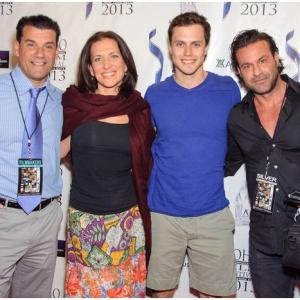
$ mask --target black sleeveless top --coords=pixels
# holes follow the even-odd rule
[[[124,211],[132,207],[137,204],[137,200],[133,183],[131,168],[131,149],[130,145],[128,124],[114,124],[94,121],[83,124],[76,128],[73,132],[71,140],[72,157],[73,165],[72,182],[70,198],[70,206],[74,208],[88,213],[97,214],[112,214]]]

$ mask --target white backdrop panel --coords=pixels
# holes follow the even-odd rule
[[[15,64],[12,49],[16,24],[21,16],[35,14],[45,14],[56,20],[59,24],[62,32],[59,44],[59,54],[55,68],[51,74],[52,83],[64,90],[76,80],[76,73],[79,55],[82,48],[88,37],[98,30],[113,30],[120,34],[127,42],[134,56],[139,76],[137,88],[143,94],[148,86],[158,80],[162,80],[171,74],[172,67],[168,57],[167,36],[167,30],[170,20],[179,13],[190,10],[194,10],[206,16],[212,27],[212,34],[209,52],[205,65],[205,69],[224,75],[230,75],[237,80],[230,70],[229,53],[229,47],[233,38],[240,30],[254,28],[266,31],[275,38],[285,65],[287,74],[299,81],[300,71],[300,21],[299,17],[300,3],[293,2],[198,2],[42,2],[0,2],[0,73],[8,72]],[[248,264],[248,238],[249,210],[248,195],[245,184],[245,172],[243,166],[234,177],[225,179],[226,194],[230,202],[230,207],[235,217],[236,222],[235,243],[235,251],[237,263],[238,287],[238,297],[253,297],[251,281]],[[52,297],[63,297],[64,266],[65,259],[58,256]],[[177,297],[194,297],[189,293],[188,282],[188,265],[186,260],[183,266],[179,287],[175,295]],[[62,165],[63,187],[63,209],[65,213],[67,209],[71,182],[70,171]],[[61,249],[65,238],[65,216],[59,235]],[[63,248],[58,254],[63,255]],[[300,294],[296,290],[296,296]]]

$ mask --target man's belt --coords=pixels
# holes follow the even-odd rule
[[[48,206],[52,201],[56,200],[60,202],[60,196],[55,196],[57,197],[54,197],[43,200],[42,201],[41,203],[37,205],[37,207],[32,210],[34,211],[39,211]],[[8,199],[2,198],[0,198],[0,204],[1,204],[6,207],[19,209],[23,209],[22,208],[18,203],[18,202]]]

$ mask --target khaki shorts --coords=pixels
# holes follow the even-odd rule
[[[189,218],[176,217],[155,213],[151,213],[152,228],[152,249],[148,271],[147,283],[147,287],[157,291],[173,289],[178,285],[181,271],[186,254],[188,254],[190,287],[207,294],[217,296],[228,296],[236,293],[236,276],[235,261],[233,243],[234,220],[230,209],[227,207],[220,211],[198,217],[187,217]]]

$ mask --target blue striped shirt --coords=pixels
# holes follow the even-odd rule
[[[21,156],[22,141],[24,130],[24,124],[20,110],[15,90],[9,73],[0,75],[0,172],[0,197],[16,199],[17,195],[18,175],[18,160]],[[49,95],[41,121],[43,130],[43,181],[42,198],[49,198],[61,194],[62,184],[62,180],[60,172],[60,141],[63,119],[61,101],[62,91],[52,85],[48,79],[45,84],[46,88],[40,93],[37,103],[40,113],[42,110],[46,100],[47,94]],[[11,72],[13,77],[23,113],[25,119],[29,105],[30,97],[30,90],[33,86],[29,79],[23,73],[18,66]]]

